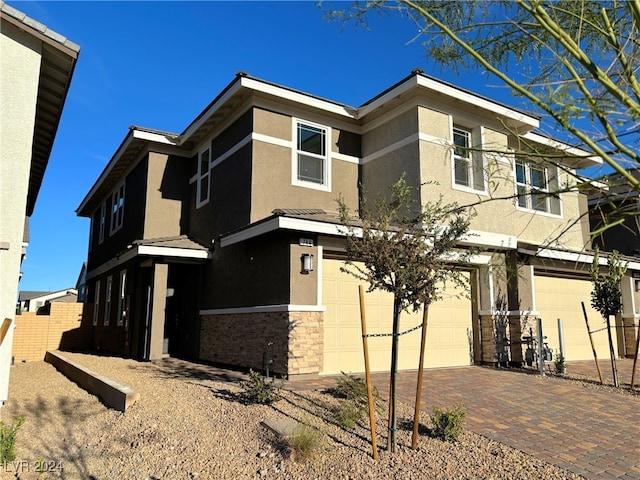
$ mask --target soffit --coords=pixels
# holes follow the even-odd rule
[[[38,39],[42,42],[41,62],[34,131],[26,215],[32,215],[48,162],[79,53],[80,47],[63,36],[51,30],[44,25],[28,17],[19,11],[2,2],[1,7],[1,21],[9,23]]]

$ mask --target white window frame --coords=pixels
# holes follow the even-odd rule
[[[485,168],[485,159],[482,151],[474,151],[473,148],[482,144],[482,129],[472,129],[456,125],[451,126],[452,154],[452,162],[451,166],[452,178],[452,186],[454,189],[461,190],[478,194],[486,194],[486,188],[487,182]],[[456,134],[463,134],[467,139],[466,145],[462,148],[469,149],[465,152],[458,151],[455,139]],[[466,183],[459,183],[457,178],[458,164],[464,163],[466,174]],[[481,179],[481,186],[478,184]]]
[[[126,286],[127,270],[121,270],[119,276],[119,286],[118,309],[117,326],[123,326],[125,321],[127,311],[125,310],[126,304],[125,300],[126,298]]]
[[[123,224],[124,211],[125,201],[125,184],[124,182],[113,192],[112,197],[110,227],[110,236],[122,228]]]
[[[196,186],[196,209],[208,203],[210,198],[211,184],[210,180],[211,176],[211,150],[210,146],[208,146],[198,153],[197,175]],[[206,172],[203,172],[203,161],[206,162]],[[203,192],[203,186],[206,182],[206,191]],[[206,198],[202,198],[203,193],[206,193]]]
[[[325,191],[331,191],[331,158],[330,141],[332,133],[330,127],[301,119],[294,118],[292,124],[292,185],[315,189]],[[308,127],[319,130],[324,136],[324,154],[317,154],[312,152],[308,152],[300,149],[298,133],[300,127]],[[322,161],[322,173],[323,177],[322,182],[317,182],[300,178],[299,165],[299,156],[302,155]]]
[[[561,210],[561,203],[557,206],[558,213],[554,213],[551,203],[552,202],[550,185],[552,182],[551,177],[551,173],[548,167],[536,163],[522,158],[517,158],[515,161],[513,175],[514,175],[515,193],[516,196],[515,203],[517,209],[532,212],[558,217],[562,215]],[[544,186],[533,185],[532,178],[532,171],[536,170],[543,174]],[[520,181],[518,177],[518,168],[520,165],[523,169],[524,173],[524,182]],[[538,193],[542,198],[535,206],[533,203]],[[536,207],[542,205],[541,209]]]
[[[100,305],[100,293],[101,281],[97,280],[95,284],[94,304],[93,317],[93,321],[92,323],[94,327],[97,326],[98,322],[98,318]]]
[[[99,234],[98,243],[101,244],[104,242],[106,222],[106,202],[104,202],[101,206],[100,210],[99,225]]]
[[[109,326],[110,320],[111,306],[112,298],[111,300],[112,294],[113,276],[109,275],[107,278],[105,294],[105,315],[103,321],[103,326]]]

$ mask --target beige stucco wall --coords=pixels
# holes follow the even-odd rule
[[[163,183],[164,177],[168,174],[167,167],[169,160],[169,155],[151,152],[149,154],[148,165],[146,196],[146,203],[144,223],[144,238],[154,238],[174,236],[180,235],[180,221],[182,205],[182,201],[181,197],[171,198],[164,194]]]
[[[14,319],[19,277],[28,186],[41,54],[41,44],[32,37],[18,30],[6,22],[2,22],[0,40],[0,126],[0,273],[0,322],[6,318]],[[0,403],[7,399],[10,358],[13,333],[11,327],[0,349]]]
[[[358,206],[358,164],[332,157],[331,162],[331,190],[326,191],[292,184],[292,127],[292,117],[260,109],[254,109],[254,125],[255,133],[266,135],[282,141],[291,143],[291,147],[255,140],[253,144],[251,203],[251,223],[269,216],[275,208],[317,208],[329,211],[337,211],[336,200],[340,194],[354,210]],[[331,153],[351,153],[342,151],[340,142],[341,132],[327,121],[323,124],[331,128]]]
[[[579,222],[575,225],[571,225],[579,216],[585,205],[577,192],[562,193],[562,216],[556,216],[517,209],[513,197],[515,190],[513,172],[513,158],[499,153],[485,153],[485,162],[488,188],[486,192],[470,192],[453,187],[452,172],[452,150],[446,145],[450,143],[448,130],[452,123],[448,115],[419,106],[420,127],[425,135],[420,141],[420,175],[423,180],[432,180],[436,183],[422,186],[423,201],[435,201],[441,194],[445,202],[456,202],[461,205],[477,205],[473,208],[478,215],[472,220],[471,229],[476,230],[517,236],[520,241],[539,245],[561,235],[558,245],[565,248],[582,249],[587,239],[583,223]],[[488,150],[506,150],[508,146],[507,134],[484,127],[482,131],[484,148]],[[559,172],[559,185],[571,184],[572,179],[568,173]]]

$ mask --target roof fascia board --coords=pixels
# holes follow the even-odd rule
[[[143,245],[138,245],[136,255],[157,256],[176,258],[208,259],[212,256],[209,251],[191,249],[187,248],[166,247]]]
[[[116,267],[132,259],[137,256],[159,256],[175,258],[189,258],[203,260],[211,259],[211,253],[207,251],[198,250],[183,248],[163,247],[139,245],[128,249],[123,253],[109,260],[92,270],[86,272],[86,279],[87,281]]]
[[[108,176],[119,159],[124,153],[134,139],[133,131],[130,129],[120,146],[107,165],[96,182],[94,184],[90,190],[76,210],[77,213],[84,209],[89,200],[97,193],[97,191]]]
[[[582,168],[602,165],[603,159],[598,156],[589,155],[589,152],[584,150],[552,138],[532,132],[528,132],[522,135],[524,139],[562,151],[573,157],[577,157],[580,161]]]
[[[409,78],[404,82],[372,102],[362,107],[358,111],[358,118],[362,118],[376,109],[382,106],[394,98],[418,86],[423,87],[449,97],[454,98],[473,105],[488,111],[495,113],[501,117],[509,118],[533,128],[538,128],[540,121],[536,118],[473,94],[454,87],[420,75],[416,75]]]
[[[186,142],[214,113],[232,97],[237,94],[242,87],[241,77],[237,77],[220,98],[216,100],[191,124],[187,128],[180,136],[181,138],[181,143]]]
[[[45,26],[25,15],[24,18],[32,22],[45,28],[49,35],[39,31],[24,21],[13,16],[4,10],[7,7],[14,11],[19,12],[4,3],[0,15],[1,20],[7,22],[28,33],[39,40],[51,46],[75,60],[78,58],[80,47],[63,36],[49,29]]]
[[[518,248],[518,252],[538,257],[586,264],[592,264],[594,256],[589,254],[548,249],[545,248],[536,250],[532,250],[524,248]],[[640,270],[640,262],[636,262],[623,260],[629,270]],[[599,265],[607,266],[607,258],[599,257]]]
[[[285,230],[290,230],[337,236],[346,236],[346,227],[336,224],[296,218],[278,216],[221,238],[220,245],[224,247],[280,229]],[[498,249],[516,249],[518,239],[514,236],[474,230],[469,232],[466,238],[459,243],[463,246],[480,246]],[[356,235],[361,235],[361,230],[357,228],[353,230]]]
[[[246,88],[280,98],[288,100],[314,108],[322,110],[345,117],[355,119],[353,112],[347,107],[343,105],[314,97],[309,95],[287,89],[260,81],[254,78],[242,77],[241,81],[241,85]]]

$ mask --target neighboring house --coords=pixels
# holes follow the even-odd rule
[[[340,271],[345,257],[344,234],[337,221],[337,199],[340,195],[353,210],[358,208],[361,190],[372,196],[384,191],[406,171],[409,184],[419,188],[420,202],[443,199],[477,206],[471,234],[460,246],[478,245],[485,250],[469,265],[460,265],[471,283],[469,293],[447,288],[443,300],[430,306],[426,367],[442,367],[506,361],[496,343],[498,316],[508,318],[509,361],[522,363],[523,321],[540,316],[551,347],[558,349],[557,317],[563,318],[567,360],[589,359],[592,355],[580,302],[584,302],[595,323],[597,314],[589,307],[591,284],[587,270],[593,258],[584,252],[589,240],[586,196],[575,187],[551,196],[560,187],[573,186],[575,169],[601,164],[601,159],[537,133],[538,118],[415,71],[357,109],[240,73],[180,134],[133,126],[76,211],[91,220],[87,275],[88,294],[83,321],[93,326],[93,347],[136,358],[154,360],[167,353],[211,362],[276,371],[285,374],[328,374],[363,371],[357,279]],[[391,295],[373,291],[366,298],[368,333],[390,333]],[[400,369],[417,369],[420,333],[415,331],[400,338]],[[389,370],[389,337],[372,337],[369,344],[372,370]],[[562,167],[540,163],[534,155],[513,155],[524,148],[552,151]],[[595,338],[600,357],[607,356],[606,333]],[[403,315],[402,330],[418,325],[419,315]],[[626,297],[638,301],[628,282],[624,286]]]
[[[71,288],[54,292],[46,291],[20,291],[18,298],[20,311],[31,312],[37,312],[39,308],[47,305],[52,302],[64,302],[69,303],[78,301],[78,290]]]
[[[77,301],[84,304],[86,297],[86,281],[87,263],[83,262],[76,284],[76,289],[78,293]]]
[[[6,319],[13,325],[15,314],[21,263],[25,254],[28,219],[32,214],[47,165],[80,48],[59,34],[4,3],[0,2],[0,165],[0,323]],[[6,330],[0,349],[0,406],[7,398],[9,371],[11,359],[13,326]]]

